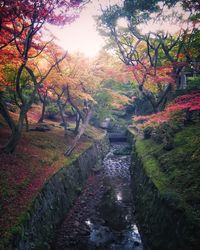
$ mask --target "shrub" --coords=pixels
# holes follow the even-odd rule
[[[151,136],[152,140],[159,144],[163,143],[163,148],[167,150],[171,150],[173,147],[173,139],[175,131],[171,125],[167,123],[162,123],[164,124],[160,124],[158,127],[154,128],[151,134]]]
[[[48,105],[47,108],[46,113],[46,117],[49,119],[55,120],[57,115],[58,115],[59,111],[57,105],[56,104],[52,104],[52,103]]]
[[[153,131],[153,127],[145,127],[143,131],[144,139],[149,139],[151,136]]]
[[[187,82],[187,89],[199,89],[200,87],[200,76],[196,77],[188,77]]]

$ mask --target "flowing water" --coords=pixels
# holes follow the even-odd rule
[[[59,229],[57,233],[56,241],[52,249],[63,250],[61,249],[78,250],[143,250],[141,239],[136,225],[134,219],[134,215],[132,197],[130,187],[130,175],[129,171],[130,161],[130,155],[128,155],[128,149],[129,145],[126,143],[112,143],[110,151],[104,159],[104,166],[101,171],[89,177],[83,192],[76,201],[74,205],[67,215],[62,225]]]

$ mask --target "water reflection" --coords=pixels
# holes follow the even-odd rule
[[[132,197],[130,189],[130,175],[129,171],[130,161],[130,155],[113,155],[115,150],[123,147],[127,147],[127,144],[113,144],[110,152],[104,160],[104,175],[105,179],[104,186],[107,190],[104,195],[101,204],[99,208],[99,215],[103,222],[104,223],[94,223],[93,225],[89,219],[86,223],[90,226],[91,231],[90,236],[90,243],[95,247],[90,249],[115,250],[143,250],[143,248],[139,232],[137,227],[134,221],[132,210]]]
[[[132,224],[131,226],[132,232],[131,231],[132,235],[132,238],[138,241],[139,244],[141,244],[141,240],[139,232],[136,224]]]
[[[121,201],[122,199],[122,193],[120,192],[118,192],[116,196],[117,200],[117,201]]]
[[[89,219],[84,222],[91,228],[92,226],[92,224],[90,220]]]
[[[123,147],[127,148],[127,144],[113,144],[109,154],[105,157],[103,170],[95,174],[88,181],[84,190],[68,214],[58,234],[58,240],[55,245],[55,250],[137,250],[143,250],[143,248],[139,232],[134,220],[132,198],[130,186],[130,175],[129,171],[130,161],[130,155],[119,155],[119,150],[123,151]],[[118,150],[118,154],[113,154],[116,149]]]

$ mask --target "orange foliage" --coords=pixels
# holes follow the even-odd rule
[[[96,70],[101,77],[102,79],[106,80],[111,79],[119,82],[126,83],[132,81],[133,77],[132,78],[132,74],[127,66],[124,64],[115,56],[105,52],[101,52],[97,58],[95,59],[94,64],[96,68]]]

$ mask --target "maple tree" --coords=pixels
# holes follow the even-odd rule
[[[106,9],[102,10],[102,16],[98,18],[101,33],[108,38],[112,51],[114,47],[116,53],[123,62],[133,71],[134,78],[138,84],[139,89],[143,95],[149,102],[154,112],[157,112],[163,109],[170,98],[172,90],[176,85],[176,88],[181,88],[180,75],[181,71],[192,62],[197,60],[199,57],[199,53],[196,49],[196,41],[198,34],[198,22],[191,19],[182,21],[177,17],[175,17],[182,27],[177,33],[172,35],[168,32],[160,31],[155,32],[150,31],[146,34],[142,33],[138,26],[143,23],[152,19],[156,22],[157,20],[157,16],[162,20],[162,14],[157,5],[157,1],[153,1],[151,8],[143,2],[136,1],[132,2],[126,0],[124,8],[117,5],[107,7]],[[127,27],[120,27],[117,21],[121,18],[125,18],[127,23]],[[154,19],[149,15],[153,12],[158,12],[158,15],[153,17]],[[130,8],[130,12],[126,8]],[[136,9],[132,8],[134,5]]]
[[[30,51],[33,46],[38,47],[38,39],[41,35],[41,31],[45,23],[48,23],[56,25],[63,25],[67,23],[71,23],[73,21],[78,17],[79,11],[83,4],[84,4],[88,1],[74,0],[76,1],[46,0],[37,1],[31,0],[1,0],[0,3],[0,49],[4,49],[9,44],[14,43],[20,55],[22,56],[23,60],[26,60]]]
[[[42,110],[41,115],[38,121],[39,122],[43,122],[47,103],[47,100],[53,101],[54,99],[52,95],[52,91],[54,88],[54,94],[57,94],[59,99],[60,99],[63,93],[61,94],[58,93],[57,90],[60,87],[62,86],[61,77],[59,70],[60,69],[58,65],[56,65],[56,66],[43,81],[39,88],[38,87],[37,93],[39,97],[39,99],[42,104]],[[58,56],[60,56],[65,53],[65,58],[63,58],[63,60],[68,57],[68,54],[61,48],[57,45],[53,43],[49,43],[46,47],[44,53],[43,53],[37,58],[37,62],[35,63],[35,67],[38,72],[38,74],[41,78],[44,74],[48,63],[52,64],[55,61]],[[63,114],[61,111],[61,115],[63,119]],[[59,86],[56,90],[55,86]],[[58,104],[59,104],[59,100],[58,100]]]
[[[112,88],[106,88],[104,84],[106,80],[113,78],[123,80],[124,82],[128,81],[129,72],[125,70],[122,64],[112,56],[105,53],[101,52],[97,57],[92,60],[82,61],[79,57],[79,68],[78,66],[81,82],[79,79],[78,90],[76,86],[74,93],[74,84],[72,85],[68,84],[67,93],[69,103],[74,107],[78,114],[82,122],[82,123],[74,140],[72,145],[65,151],[65,155],[70,155],[77,143],[80,138],[88,125],[90,120],[94,113],[97,105],[99,108],[101,100],[100,101],[98,97],[98,93],[103,92],[103,96],[106,92],[112,102],[112,107],[121,109],[123,105],[129,102],[129,98],[116,91],[112,90]],[[76,105],[75,101],[77,97],[83,99],[82,105],[82,112],[80,109],[81,106]],[[84,64],[83,68],[80,67]]]
[[[66,105],[70,105],[75,113],[76,115],[76,122],[75,133],[77,133],[79,128],[80,122],[84,122],[85,116],[85,110],[89,102],[94,102],[94,99],[92,97],[92,93],[98,83],[98,79],[94,74],[91,66],[89,60],[78,54],[72,54],[67,56],[65,60],[58,66],[60,67],[55,68],[45,82],[46,83],[51,85],[51,94],[58,106],[63,124],[64,124],[65,132],[67,132],[67,124],[65,120],[64,114]]]
[[[101,83],[107,79],[115,78],[127,81],[130,70],[123,71],[124,65],[121,63],[114,62],[113,57],[101,53],[100,55],[94,59],[89,59],[78,53],[79,54],[68,54],[66,58],[60,63],[58,67],[55,67],[43,83],[45,87],[50,86],[49,91],[49,95],[52,101],[55,101],[58,106],[63,125],[64,125],[65,133],[67,133],[68,129],[65,113],[65,109],[70,106],[76,117],[74,130],[76,137],[72,146],[66,152],[67,155],[71,153],[81,136],[84,132],[92,116],[93,111],[98,104],[97,101],[99,101],[96,94],[100,89],[108,93],[112,102],[112,106],[119,107],[128,102],[129,98],[109,89],[106,89]]]
[[[8,124],[12,130],[12,134],[10,139],[8,143],[5,147],[5,151],[10,151],[12,152],[15,148],[21,136],[24,120],[25,119],[27,125],[27,113],[31,106],[35,98],[38,89],[44,80],[49,74],[54,67],[61,61],[64,59],[65,55],[64,55],[52,63],[48,64],[44,75],[38,77],[35,73],[34,63],[32,61],[28,63],[22,63],[19,68],[16,69],[15,74],[15,81],[11,82],[12,91],[16,105],[20,108],[18,122],[17,126],[12,119],[7,109],[4,97],[4,92],[1,92],[1,113]],[[26,90],[29,89],[29,96],[26,95]]]
[[[116,55],[103,50],[99,52],[99,54],[94,58],[93,67],[96,75],[97,75],[100,77],[104,80],[112,79],[116,81],[124,83],[131,82],[132,80],[132,75],[130,71],[126,65],[119,60],[118,56],[116,56]]]
[[[163,4],[164,5],[170,7],[174,7],[177,3],[181,4],[182,7],[186,10],[191,10],[189,11],[195,10],[197,10],[196,11],[200,9],[200,4],[198,0],[149,0],[148,3],[144,0],[137,1],[128,0],[124,0],[124,9],[132,15],[135,13],[140,12],[140,14],[146,14],[146,18],[149,18],[150,14],[154,13],[154,12],[158,13],[162,11]]]
[[[11,138],[4,149],[7,152],[13,152],[21,136],[21,134],[25,117],[34,100],[38,88],[51,71],[58,63],[64,59],[65,55],[58,58],[47,69],[45,74],[38,80],[35,74],[33,64],[32,66],[32,61],[40,55],[45,49],[49,42],[42,44],[41,41],[41,32],[45,23],[49,23],[57,25],[61,25],[72,22],[77,16],[77,11],[81,5],[85,3],[84,1],[59,1],[55,0],[51,1],[47,0],[37,1],[28,0],[12,1],[3,0],[5,1],[1,1],[0,30],[1,35],[0,44],[0,48],[1,57],[6,52],[5,50],[9,45],[15,48],[15,53],[17,53],[20,59],[20,64],[17,69],[14,85],[15,89],[15,94],[19,102],[20,112],[17,126],[11,118],[7,109],[3,91],[0,94],[0,112],[8,124],[12,132]],[[33,89],[27,101],[22,94],[23,90],[23,85],[21,84],[22,74],[28,74],[32,82]],[[7,50],[9,55],[10,50]]]
[[[42,123],[44,121],[44,117],[46,108],[47,101],[50,89],[50,86],[43,86],[42,88],[38,89],[38,93],[39,99],[42,104],[42,110],[41,115],[38,121],[38,123]]]
[[[200,93],[190,93],[192,94],[182,95],[178,97],[167,105],[167,107],[161,112],[159,112],[155,114],[144,116],[137,116],[132,119],[137,123],[142,124],[142,128],[149,127],[156,127],[163,123],[168,122],[176,117],[176,119],[184,120],[188,120],[190,119],[193,112],[198,111],[200,110]]]
[[[57,102],[59,106],[60,111],[62,112],[67,102],[72,108],[75,112],[76,116],[76,124],[74,132],[75,132],[76,136],[71,146],[65,151],[65,155],[70,155],[76,146],[78,142],[85,130],[88,124],[92,114],[92,106],[95,101],[92,96],[95,90],[99,83],[100,79],[96,74],[89,59],[85,58],[81,54],[74,55],[76,54],[68,56],[59,67],[58,74],[59,72],[61,82],[58,84],[57,77],[53,89],[57,97]],[[64,122],[64,115],[63,120]]]

